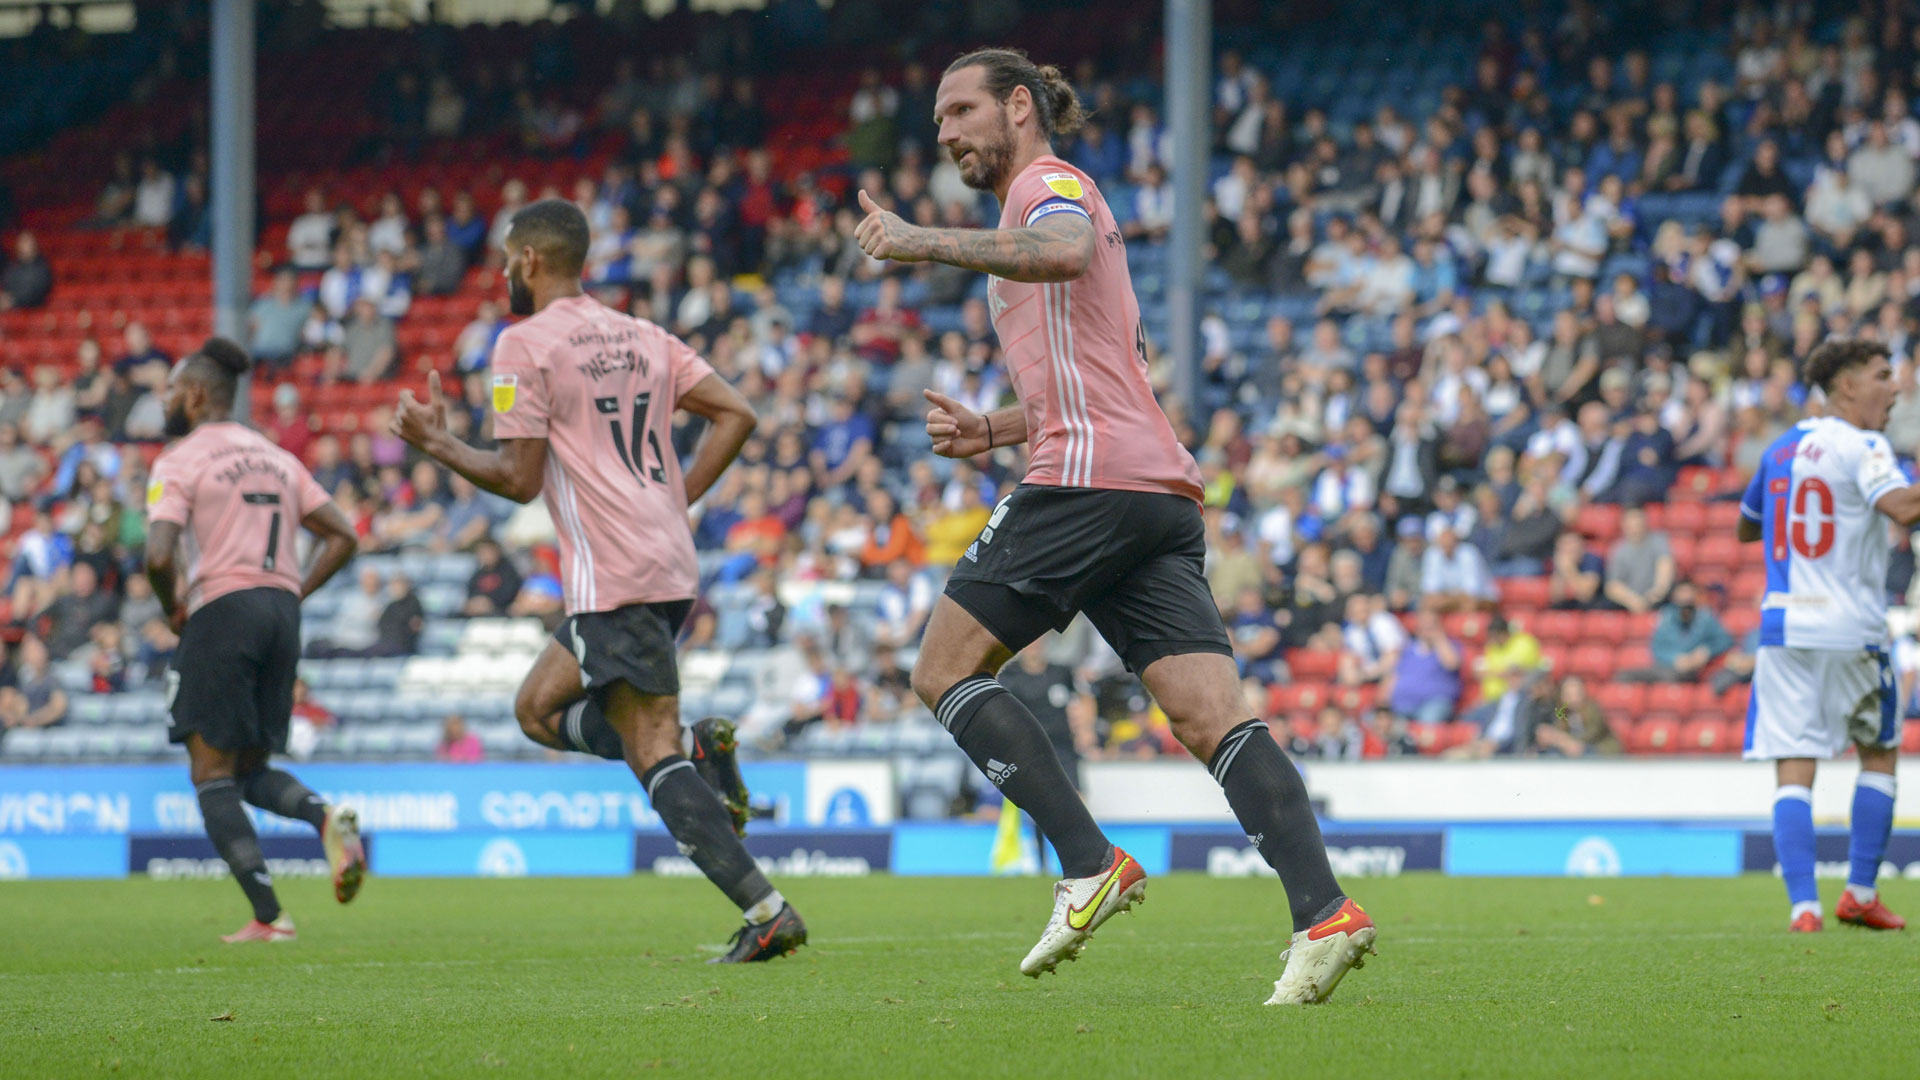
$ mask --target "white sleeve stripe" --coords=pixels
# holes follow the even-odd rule
[[[1873,507],[1884,496],[1907,486],[1901,479],[1890,479],[1889,481],[1868,494],[1866,501],[1869,507]]]
[[[1024,226],[1029,226],[1041,218],[1057,212],[1068,211],[1076,212],[1090,221],[1090,215],[1087,210],[1076,203],[1065,201],[1048,201],[1034,208],[1028,215],[1024,222]]]
[[[1740,505],[1742,515],[1750,520],[1757,521],[1763,520],[1763,515],[1753,510],[1743,502]]]

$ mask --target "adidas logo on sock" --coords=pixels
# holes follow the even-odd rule
[[[694,853],[696,849],[693,845],[688,844],[676,840],[675,845],[680,854],[684,857],[691,857]]]
[[[990,757],[984,771],[990,780],[997,786],[1003,785],[1006,780],[1017,771],[1017,765],[1003,763]]]
[[[1257,848],[1264,840],[1264,833],[1258,833],[1256,834],[1248,834],[1247,837],[1249,844]]]
[[[976,542],[971,544],[963,556],[969,561],[978,562],[978,543]]]

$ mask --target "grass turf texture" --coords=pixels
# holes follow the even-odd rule
[[[1321,1008],[1265,1008],[1286,927],[1278,883],[1175,875],[1152,879],[1145,908],[1106,925],[1081,961],[1035,983],[1016,970],[1048,912],[1048,885],[1036,879],[787,880],[781,884],[807,915],[815,944],[771,965],[719,968],[702,963],[733,928],[728,907],[704,882],[646,877],[582,880],[373,880],[353,907],[337,908],[321,881],[287,881],[280,889],[302,935],[295,944],[223,946],[216,936],[243,923],[247,912],[230,881],[0,884],[0,1076],[568,1076],[628,1075],[961,1077],[1062,1075],[1069,1068],[1120,1076],[1843,1076],[1911,1076],[1920,1055],[1919,936],[1834,928],[1814,937],[1784,933],[1786,904],[1776,880],[1472,880],[1423,875],[1352,883],[1381,925],[1380,953]],[[1894,910],[1920,914],[1920,884],[1893,881],[1884,892]]]

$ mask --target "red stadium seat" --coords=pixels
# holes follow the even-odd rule
[[[1687,576],[1695,565],[1698,555],[1696,537],[1690,534],[1676,534],[1669,534],[1669,547],[1675,563],[1676,572],[1683,577]]]
[[[1729,752],[1734,753],[1739,753],[1743,751],[1745,746],[1746,721],[1744,717],[1738,719],[1730,719],[1724,720],[1724,740]]]
[[[1548,610],[1535,617],[1530,628],[1532,633],[1544,643],[1573,643],[1579,639],[1581,623],[1579,613]]]
[[[1549,602],[1549,583],[1547,577],[1498,578],[1501,605],[1536,609],[1545,608]]]
[[[1274,688],[1279,692],[1273,697],[1277,712],[1314,711],[1320,708],[1327,700],[1328,686],[1319,683],[1286,685]]]
[[[1462,722],[1451,722],[1441,726],[1440,738],[1444,749],[1450,749],[1472,741],[1478,736],[1478,730],[1474,725]]]
[[[1609,542],[1618,537],[1620,530],[1619,523],[1621,511],[1618,506],[1607,504],[1590,504],[1578,510],[1573,521],[1573,529],[1595,541]]]
[[[1610,679],[1617,665],[1614,649],[1604,645],[1583,645],[1574,646],[1566,668],[1569,673],[1581,676],[1591,682],[1602,682]]]
[[[1581,613],[1579,644],[1594,644],[1617,645],[1628,638],[1628,618],[1625,612],[1599,611]]]
[[[1621,711],[1634,716],[1642,715],[1646,711],[1647,689],[1644,684],[1624,683],[1604,683],[1595,687],[1591,692],[1597,704],[1607,712]]]
[[[1548,671],[1563,675],[1569,673],[1569,664],[1572,648],[1569,644],[1557,642],[1544,642],[1541,649],[1542,663]]]
[[[1752,571],[1739,574],[1733,578],[1729,588],[1729,604],[1747,606],[1755,606],[1766,591],[1766,574],[1762,571]]]
[[[1457,641],[1477,643],[1485,639],[1488,617],[1476,612],[1450,614],[1443,617],[1442,626],[1447,635]]]
[[[1679,733],[1679,747],[1683,752],[1715,754],[1727,752],[1731,748],[1726,741],[1726,721],[1717,714],[1695,715],[1684,724]]]
[[[1676,537],[1680,535],[1697,536],[1707,532],[1707,514],[1706,505],[1702,503],[1676,502],[1667,506],[1665,515],[1664,528]]]
[[[1920,721],[1905,718],[1901,744],[1902,751],[1909,754],[1920,753]]]
[[[1709,566],[1722,568],[1731,573],[1754,563],[1742,557],[1741,545],[1736,536],[1715,534],[1703,538],[1696,549],[1695,568]]]
[[[1295,680],[1306,683],[1319,682],[1331,682],[1336,673],[1339,653],[1328,650],[1299,649],[1288,653],[1286,657],[1287,667]]]
[[[1649,642],[1659,620],[1659,612],[1646,612],[1644,613],[1630,613],[1626,614],[1627,630],[1622,640],[1630,642]]]
[[[1727,718],[1744,723],[1749,708],[1751,684],[1738,684],[1730,689],[1718,699],[1716,706]]]
[[[1616,651],[1617,668],[1621,670],[1629,670],[1652,667],[1653,662],[1650,650],[1643,645],[1627,644]]]
[[[1665,712],[1684,713],[1692,711],[1695,706],[1696,696],[1694,684],[1661,683],[1650,686],[1646,700],[1646,708],[1651,712]]]
[[[1720,613],[1721,622],[1736,639],[1743,637],[1758,627],[1760,620],[1760,613],[1758,609],[1747,606],[1737,606]]]
[[[1442,730],[1446,725],[1432,725],[1420,723],[1413,723],[1408,726],[1409,735],[1422,755],[1438,754],[1445,747]]]
[[[1681,722],[1677,717],[1670,714],[1655,714],[1635,723],[1626,746],[1630,753],[1646,754],[1675,752],[1680,748]]]
[[[1702,502],[1718,492],[1720,481],[1716,470],[1708,467],[1687,467],[1680,470],[1674,487],[1669,490],[1668,497],[1671,502]]]
[[[1730,535],[1734,534],[1742,515],[1739,502],[1713,502],[1706,504],[1706,532],[1710,534],[1719,534]]]

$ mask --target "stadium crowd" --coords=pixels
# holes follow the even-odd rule
[[[1281,725],[1296,756],[1356,758],[1420,752],[1423,732],[1460,717],[1475,728],[1457,755],[1619,753],[1590,681],[1545,663],[1540,638],[1502,615],[1502,580],[1545,580],[1544,608],[1640,616],[1649,663],[1614,680],[1730,686],[1743,679],[1752,645],[1726,627],[1734,565],[1691,579],[1649,514],[1692,469],[1729,500],[1770,439],[1818,408],[1796,377],[1810,350],[1829,334],[1874,337],[1893,349],[1900,392],[1888,433],[1903,455],[1920,448],[1920,383],[1908,349],[1920,311],[1920,224],[1912,198],[1920,152],[1920,26],[1892,7],[1814,24],[1807,5],[1739,5],[1720,81],[1668,80],[1607,8],[1577,1],[1539,25],[1485,24],[1467,83],[1443,87],[1429,112],[1338,117],[1276,96],[1268,73],[1229,50],[1217,56],[1203,382],[1194,402],[1173,397],[1164,360],[1155,379],[1206,480],[1212,585],[1247,680],[1249,708]],[[763,418],[760,433],[694,516],[704,570],[730,601],[696,610],[688,650],[793,649],[794,679],[759,732],[779,741],[814,727],[889,722],[916,708],[903,672],[943,576],[1022,472],[1021,449],[950,463],[927,453],[921,391],[932,387],[984,412],[1010,393],[978,281],[963,270],[873,262],[852,242],[857,188],[921,223],[992,224],[993,200],[966,188],[931,138],[938,60],[864,71],[844,108],[844,165],[781,176],[766,140],[770,111],[751,77],[702,74],[684,59],[625,64],[591,102],[558,94],[569,39],[542,33],[511,70],[390,72],[369,97],[393,155],[437,138],[508,134],[531,159],[593,162],[570,187],[393,191],[364,206],[308,192],[249,316],[249,345],[275,389],[262,428],[310,464],[374,550],[478,551],[464,612],[559,616],[556,568],[538,518],[415,459],[375,413],[360,431],[322,430],[303,402],[315,387],[416,377],[395,336],[418,297],[472,296],[516,208],[550,194],[579,201],[595,230],[587,284],[603,300],[671,327],[743,390]],[[158,677],[175,639],[133,565],[145,531],[140,502],[169,359],[138,323],[82,347],[76,379],[49,370],[0,372],[0,491],[36,510],[12,557],[5,725],[57,723],[65,704],[47,664],[78,657],[102,690]],[[1086,61],[1073,73],[1095,119],[1063,154],[1098,181],[1123,224],[1144,306],[1154,306],[1171,210],[1167,132],[1140,76]],[[1076,749],[1085,756],[1179,752],[1138,685],[1083,622],[1044,646],[1067,686]],[[125,155],[98,196],[92,226],[142,224],[183,248],[206,244],[204,155],[189,153],[171,169],[158,155]],[[416,649],[423,617],[410,581],[367,572],[318,637],[314,656],[407,656]],[[487,298],[437,367],[465,376],[465,431],[488,439],[485,367],[504,312]],[[0,307],[33,307],[60,287],[29,232],[18,232],[0,282]],[[1273,691],[1329,657],[1324,681],[1362,695],[1308,706]],[[1593,506],[1622,508],[1611,544],[1593,544],[1574,525]],[[871,608],[816,602],[815,584],[870,581]],[[1904,537],[1889,589],[1904,595],[1913,562]]]

